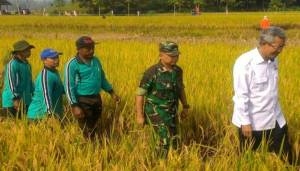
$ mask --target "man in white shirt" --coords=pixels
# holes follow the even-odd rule
[[[259,44],[257,48],[245,53],[238,58],[235,63],[233,72],[234,82],[234,91],[235,93],[233,98],[234,104],[234,109],[232,121],[239,129],[240,148],[243,150],[251,141],[252,150],[256,150],[260,145],[264,137],[267,138],[268,145],[268,150],[272,152],[279,153],[282,145],[282,149],[283,153],[291,158],[290,147],[288,140],[287,125],[279,104],[278,97],[278,62],[276,58],[281,52],[285,45],[286,37],[284,31],[278,27],[270,27],[270,28],[262,31],[259,40]]]

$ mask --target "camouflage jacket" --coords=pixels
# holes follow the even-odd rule
[[[173,66],[173,70],[171,71],[166,70],[161,62],[154,65],[147,69],[143,76],[142,80],[141,80],[139,88],[143,90],[146,98],[145,102],[144,111],[146,115],[159,115],[163,122],[167,124],[171,124],[173,119],[176,115],[178,107],[178,102],[181,92],[184,87],[182,75],[183,75],[183,71],[179,66],[175,65]]]

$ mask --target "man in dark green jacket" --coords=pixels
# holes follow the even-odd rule
[[[4,88],[2,94],[2,106],[7,112],[10,115],[21,117],[21,113],[26,113],[29,105],[31,102],[32,94],[34,90],[32,79],[32,75],[31,66],[27,60],[31,55],[31,49],[35,47],[24,40],[20,40],[13,45],[14,49],[12,53],[13,54],[12,58],[6,66],[5,71]]]
[[[95,135],[95,131],[96,124],[101,114],[102,110],[102,103],[100,95],[101,90],[108,92],[115,101],[119,103],[120,98],[115,94],[111,85],[107,80],[101,64],[98,58],[94,54],[95,43],[90,37],[86,36],[81,36],[76,42],[77,51],[77,55],[68,62],[65,67],[65,82],[64,80],[66,96],[68,100],[71,105],[73,115],[78,119],[79,125],[83,130],[85,137],[92,137]]]

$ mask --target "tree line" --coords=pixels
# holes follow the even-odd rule
[[[274,11],[290,9],[295,9],[300,8],[300,0],[72,0],[68,3],[78,3],[80,8],[86,8],[89,13],[108,13],[112,11],[116,14],[132,14],[138,11],[142,13],[151,13],[182,12],[191,12],[197,5],[200,9],[200,11],[213,11],[217,12],[226,11],[265,11],[270,10]],[[54,0],[53,5],[56,6],[62,6],[68,4],[63,0]]]

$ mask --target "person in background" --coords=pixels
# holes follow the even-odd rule
[[[268,29],[270,26],[270,22],[267,16],[264,16],[260,23],[260,28],[263,30]]]

